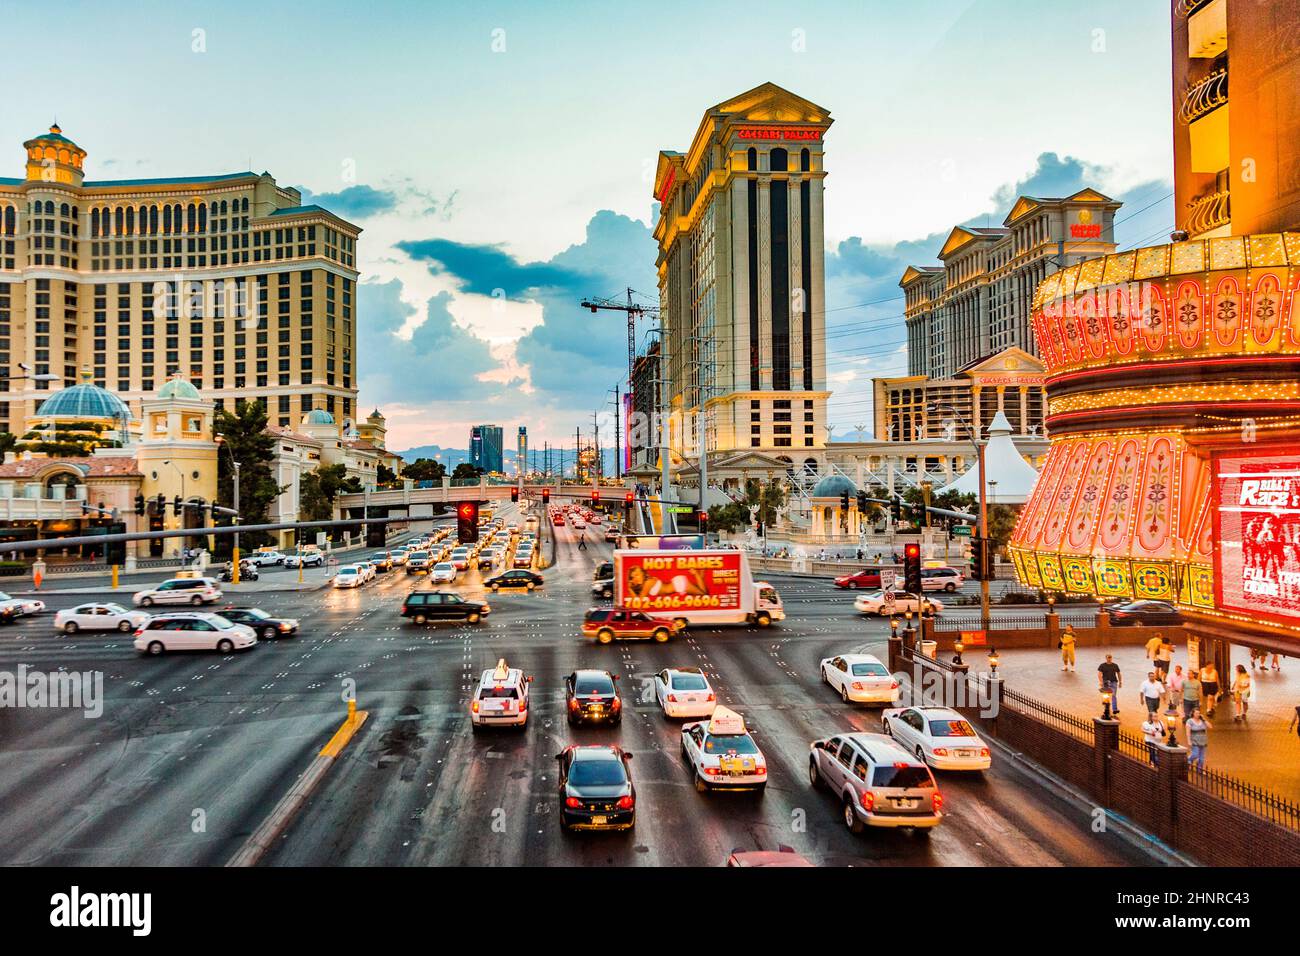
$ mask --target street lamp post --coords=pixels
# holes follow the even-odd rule
[[[981,571],[981,628],[987,636],[991,626],[990,603],[990,590],[986,562],[988,547],[988,493],[986,475],[986,457],[985,453],[987,441],[979,437],[970,424],[953,406],[945,404],[934,404],[926,407],[929,412],[948,411],[964,426],[977,454],[979,497],[980,548],[977,558]]]
[[[223,435],[216,435],[215,439],[219,448],[225,447],[231,457],[233,470],[232,505],[234,511],[236,523],[240,522],[240,475],[241,463],[234,459],[233,449],[226,443]],[[237,586],[240,582],[240,542],[239,535],[237,531],[233,536],[232,549],[231,583]]]

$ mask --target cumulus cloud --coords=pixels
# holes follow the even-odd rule
[[[299,187],[304,205],[314,204],[322,206],[331,212],[345,219],[363,219],[393,211],[397,208],[399,200],[397,193],[387,189],[380,189],[364,184],[356,184],[336,192],[315,193],[304,187]]]

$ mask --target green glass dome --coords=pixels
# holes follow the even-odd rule
[[[132,417],[127,406],[115,394],[91,383],[83,383],[60,390],[43,402],[33,417],[38,418],[92,419],[116,419]]]
[[[858,489],[852,480],[842,475],[836,474],[831,474],[820,479],[814,489],[812,497],[839,497],[842,493],[846,493],[851,497],[855,497]]]
[[[193,384],[187,380],[179,378],[175,378],[167,381],[158,391],[158,397],[164,399],[178,398],[185,399],[200,399],[200,394]]]
[[[303,419],[303,425],[334,425],[335,421],[332,415],[323,409],[312,409]]]

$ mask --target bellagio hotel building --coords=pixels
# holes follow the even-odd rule
[[[221,408],[233,409],[237,400],[262,401],[272,424],[291,425],[317,407],[343,421],[356,413],[356,242],[360,228],[315,205],[302,206],[298,190],[279,186],[269,174],[248,172],[166,179],[84,181],[85,152],[55,127],[24,143],[27,171],[24,179],[0,178],[0,430],[23,434],[26,422],[52,390],[77,382],[84,367],[97,385],[116,392],[139,415],[139,403],[178,371]],[[61,376],[62,382],[38,381],[40,375]]]
[[[823,135],[832,123],[828,111],[769,82],[707,110],[686,153],[665,150],[659,154],[654,193],[662,208],[656,228],[660,301],[669,403],[669,430],[674,469],[697,454],[703,437],[711,460],[755,452],[799,464],[823,446],[826,398],[823,197]]]

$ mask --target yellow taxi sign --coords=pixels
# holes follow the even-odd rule
[[[510,670],[505,659],[503,658],[499,660],[493,673],[493,679],[497,681],[504,681],[508,679]]]
[[[744,734],[746,730],[744,719],[740,714],[724,706],[719,705],[715,708],[708,726],[708,732],[712,735],[737,735]]]

